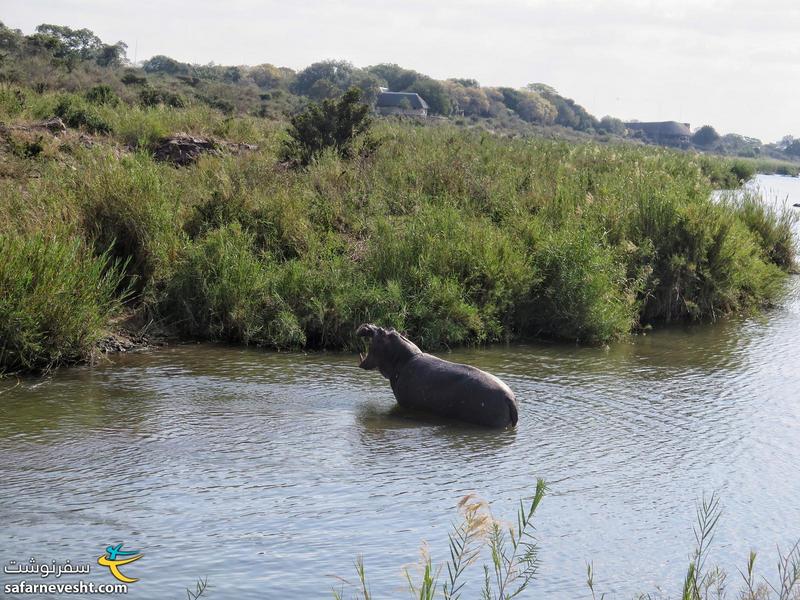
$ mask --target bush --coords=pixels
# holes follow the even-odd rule
[[[186,102],[182,95],[163,89],[159,89],[146,87],[140,91],[139,96],[141,104],[147,107],[152,107],[162,105],[175,108],[182,108],[186,106]]]
[[[121,82],[126,85],[145,85],[147,82],[147,78],[142,76],[137,75],[135,71],[126,71],[121,78]]]
[[[712,126],[704,125],[693,134],[691,139],[693,144],[700,146],[706,147],[710,146],[719,140],[720,136]]]
[[[501,340],[511,332],[514,307],[526,296],[536,281],[535,268],[530,264],[523,245],[490,223],[479,219],[464,218],[456,209],[429,207],[402,224],[388,220],[379,221],[370,237],[364,266],[371,280],[388,287],[397,285],[408,307],[404,322],[391,324],[407,331],[427,347],[440,347],[458,344]]]
[[[15,235],[54,231],[54,224],[68,223],[71,237],[125,262],[125,283],[138,292],[136,310],[156,312],[187,337],[243,342],[280,348],[356,348],[355,329],[364,320],[394,325],[427,349],[539,336],[602,344],[655,321],[715,318],[731,311],[766,305],[774,300],[794,255],[790,216],[766,211],[762,205],[711,200],[712,178],[734,176],[735,162],[659,149],[502,138],[477,131],[382,121],[378,125],[383,143],[368,161],[350,161],[328,146],[303,170],[291,170],[276,160],[282,153],[280,125],[249,118],[226,119],[222,114],[198,103],[187,108],[86,105],[111,124],[118,140],[141,146],[170,132],[183,131],[259,143],[259,151],[204,156],[193,166],[180,170],[154,162],[146,152],[128,154],[74,145],[64,161],[13,159],[20,179],[0,179],[0,208],[11,217],[0,224],[0,231]],[[47,116],[63,95],[27,96],[23,114]],[[37,177],[20,183],[35,168]]]
[[[58,236],[39,233],[21,236],[0,235],[0,328],[0,371],[47,370],[57,365],[88,358],[101,338],[110,319],[118,313],[124,293],[116,294],[121,282],[121,271],[106,252],[94,257],[80,240],[61,232]]]
[[[86,105],[84,101],[78,97],[69,95],[60,97],[54,111],[55,115],[61,118],[68,127],[75,128],[83,127],[91,133],[108,133],[112,130],[111,125],[98,114],[93,108]]]
[[[0,89],[0,115],[11,117],[15,116],[22,112],[26,104],[26,94],[22,89],[3,86]]]
[[[787,271],[794,269],[796,254],[794,235],[794,226],[798,219],[797,213],[785,211],[778,211],[768,206],[758,197],[748,193],[737,197],[732,197],[726,200],[737,213],[749,230],[754,234],[763,254],[770,262]]]
[[[266,272],[260,261],[253,253],[253,238],[236,224],[211,231],[187,248],[168,286],[165,311],[184,334],[196,338],[248,343],[262,343],[271,341],[269,334],[269,318],[272,304]],[[283,336],[297,335],[288,315],[283,314],[279,320],[279,328]]]
[[[541,275],[541,282],[521,306],[516,315],[520,330],[527,336],[559,337],[580,342],[603,343],[619,338],[631,331],[637,324],[637,307],[632,283],[626,279],[625,267],[613,250],[602,244],[600,236],[589,230],[566,229],[545,234],[543,239],[534,243],[533,254],[534,267]]]
[[[724,189],[734,189],[750,179],[756,174],[756,163],[752,161],[740,159],[726,159],[717,157],[703,156],[698,158],[698,161],[702,171],[709,179],[711,183],[715,188]]]
[[[350,158],[353,154],[355,141],[357,137],[367,132],[371,124],[369,105],[360,103],[361,91],[353,87],[338,100],[326,100],[319,104],[312,103],[304,112],[292,118],[288,133],[291,138],[284,144],[283,159],[303,166],[307,165],[326,149],[331,148],[343,158]]]
[[[653,260],[653,286],[647,290],[643,313],[644,320],[677,320],[715,318],[736,310],[745,309],[769,302],[777,295],[783,272],[775,265],[764,261],[764,254],[753,234],[736,214],[721,206],[708,203],[676,208],[671,221],[666,222],[663,237],[655,246],[656,250]]]
[[[118,96],[108,84],[101,84],[88,89],[85,93],[86,100],[93,104],[107,104],[112,106],[116,106],[120,100]]]
[[[125,158],[121,161],[110,155],[96,155],[81,173],[74,175],[70,185],[82,212],[82,227],[88,240],[92,241],[100,252],[108,249],[112,256],[126,261],[127,283],[139,293],[144,293],[152,300],[156,285],[168,277],[174,260],[181,246],[183,236],[180,227],[175,221],[178,208],[172,185],[167,178],[170,167],[155,164],[147,157],[140,155]]]

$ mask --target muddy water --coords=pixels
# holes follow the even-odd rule
[[[545,344],[456,351],[446,356],[499,374],[516,392],[520,402],[520,426],[516,431],[490,432],[433,421],[420,422],[396,412],[390,389],[380,376],[357,369],[355,356],[336,354],[283,354],[207,345],[185,346],[121,357],[99,367],[64,370],[49,379],[0,382],[0,562],[36,560],[93,564],[86,581],[113,583],[110,573],[95,562],[109,542],[142,551],[143,559],[127,567],[130,598],[181,598],[200,576],[209,578],[208,598],[324,598],[341,585],[334,575],[354,581],[353,559],[363,554],[375,598],[405,597],[401,567],[417,561],[420,542],[426,540],[435,560],[447,557],[446,535],[459,497],[472,491],[492,501],[496,516],[511,516],[518,499],[531,493],[539,476],[551,485],[538,517],[541,569],[529,597],[586,598],[585,561],[594,561],[597,588],[618,599],[663,587],[675,597],[691,549],[695,499],[717,490],[725,508],[710,559],[732,570],[743,568],[750,549],[759,550],[765,573],[772,573],[775,544],[787,545],[800,536],[800,283],[792,278],[783,305],[759,317],[728,320],[711,325],[665,329],[604,349]],[[800,179],[759,178],[772,197],[800,202]],[[37,581],[71,583],[81,577],[65,575]],[[0,574],[2,584],[38,577]]]

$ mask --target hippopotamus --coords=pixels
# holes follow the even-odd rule
[[[475,367],[447,361],[423,352],[410,340],[392,328],[386,329],[368,323],[360,325],[355,335],[370,339],[367,355],[359,352],[360,360],[359,367],[368,370],[378,369],[383,376],[388,379],[399,406],[430,412],[438,415],[488,427],[503,428],[516,425],[518,420],[518,408],[514,394],[509,387],[498,378]]]

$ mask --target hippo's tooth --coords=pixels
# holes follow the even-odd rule
[[[364,353],[359,352],[360,361],[363,362],[365,358],[363,354]]]

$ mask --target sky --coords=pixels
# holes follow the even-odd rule
[[[123,2],[111,0],[1,0],[0,21],[29,34],[40,22],[90,28],[109,44],[121,40],[129,45],[128,57],[140,61],[158,53],[192,63],[243,64],[269,63],[299,69],[322,59],[345,59],[360,67],[387,61],[441,79],[460,77],[477,79],[482,85],[521,87],[532,82],[547,83],[600,117],[607,114],[627,120],[679,120],[695,128],[710,123],[721,133],[738,133],[772,142],[788,134],[800,138],[800,2],[796,0],[550,0],[225,0],[142,0]]]

